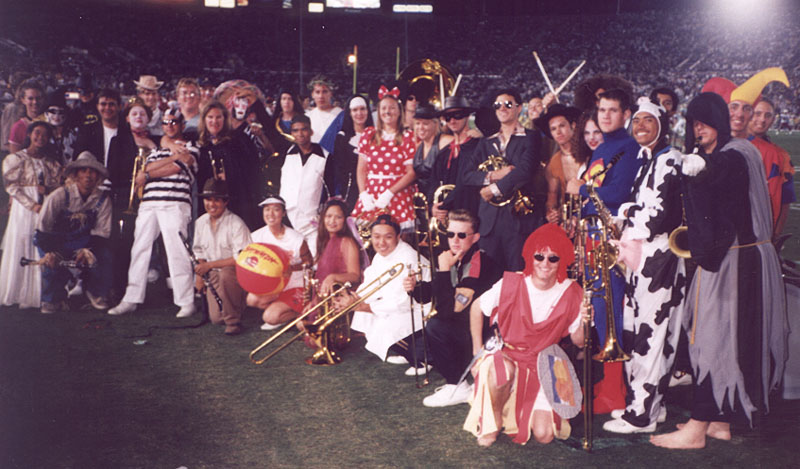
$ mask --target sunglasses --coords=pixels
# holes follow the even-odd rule
[[[47,110],[47,114],[48,113],[56,115],[61,115],[65,114],[65,111],[63,109],[59,108],[48,108]]]
[[[549,262],[554,264],[560,261],[560,257],[555,255],[551,255],[546,258]],[[534,260],[538,261],[540,262],[545,260],[545,256],[542,254],[538,254],[538,253],[533,256]]]
[[[505,101],[503,102],[494,102],[492,107],[496,110],[500,110],[499,109],[504,106],[509,109],[513,108],[514,107],[519,105],[511,101]]]
[[[458,233],[450,231],[446,231],[447,238],[451,239],[457,236],[460,239],[465,239],[466,237],[472,235],[465,232],[458,232]]]
[[[458,113],[447,114],[442,117],[447,123],[451,120],[460,120],[465,118],[469,116],[470,115],[466,113],[462,113]]]
[[[165,125],[175,125],[179,124],[179,121],[174,119],[169,119],[171,120],[162,120],[162,124]]]

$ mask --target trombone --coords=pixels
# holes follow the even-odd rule
[[[368,284],[362,287],[356,294],[359,298],[348,306],[338,311],[330,307],[329,303],[339,294],[351,287],[350,281],[344,284],[325,297],[314,306],[286,325],[256,348],[251,351],[249,358],[254,364],[261,364],[270,359],[293,342],[307,334],[315,340],[319,347],[312,358],[320,356],[330,357],[333,362],[328,364],[340,363],[341,359],[334,351],[327,348],[326,341],[321,340],[321,336],[339,318],[355,310],[355,308],[400,274],[404,267],[402,263],[397,263]],[[258,353],[265,349],[288,331],[310,317],[321,308],[323,312],[309,324],[305,325],[305,330],[299,332],[262,358],[257,358]]]

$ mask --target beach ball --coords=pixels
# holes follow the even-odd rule
[[[244,290],[257,295],[273,294],[282,291],[287,281],[290,262],[290,257],[284,250],[277,246],[264,243],[252,243],[240,252],[236,260],[236,273],[238,282]]]

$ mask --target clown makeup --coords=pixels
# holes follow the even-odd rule
[[[249,107],[249,101],[245,96],[242,96],[234,98],[233,107],[235,119],[240,121],[245,119],[248,107]]]
[[[130,109],[127,116],[127,120],[130,126],[131,130],[136,131],[140,131],[145,130],[147,126],[149,121],[146,110],[141,106],[135,106]]]

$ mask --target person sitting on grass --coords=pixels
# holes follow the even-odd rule
[[[283,198],[277,195],[269,195],[259,205],[262,209],[265,226],[255,231],[251,235],[253,242],[270,244],[280,247],[290,258],[290,277],[282,291],[274,294],[258,295],[251,293],[247,294],[247,305],[263,310],[263,324],[260,329],[267,331],[274,329],[296,318],[303,309],[303,266],[312,264],[312,257],[307,244],[302,234],[295,230],[283,224],[283,220],[286,215],[286,204]]]

